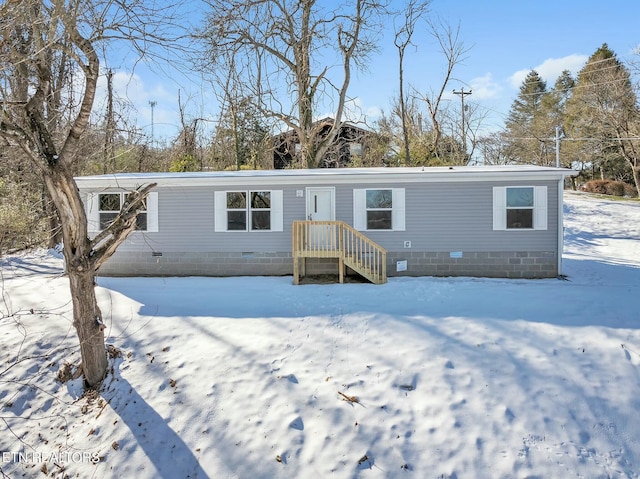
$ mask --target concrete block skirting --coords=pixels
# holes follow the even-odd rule
[[[557,259],[555,252],[543,251],[541,252],[466,252],[446,253],[414,252],[408,253],[404,252],[387,254],[387,276],[462,276],[485,277],[524,278],[547,278],[556,277],[558,273]],[[407,261],[407,271],[398,271],[398,262]]]
[[[272,253],[243,252],[239,253],[170,253],[163,252],[161,256],[147,252],[118,252],[98,271],[101,276],[277,276],[293,274],[293,261],[290,252]],[[539,252],[387,252],[387,276],[463,276],[519,278],[547,278],[557,276],[557,258],[554,252],[543,251]],[[306,275],[338,273],[338,259],[308,258],[306,262]],[[398,262],[406,262],[406,271],[398,271]]]

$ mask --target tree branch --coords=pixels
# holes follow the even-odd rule
[[[127,196],[127,200],[123,205],[120,212],[112,222],[95,237],[91,240],[90,245],[91,251],[89,255],[96,271],[115,252],[118,247],[136,227],[136,220],[139,212],[145,209],[145,200],[150,192],[158,183],[152,183],[138,188]]]

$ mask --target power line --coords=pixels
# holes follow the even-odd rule
[[[618,137],[614,138],[592,137],[564,137],[561,141],[588,141],[592,140],[599,141],[633,141],[640,140],[640,137]],[[557,139],[554,137],[543,138],[535,137],[509,137],[509,139],[514,140],[534,140],[542,142],[547,141],[554,141]]]
[[[591,70],[584,72],[589,74],[596,73],[600,73],[606,71],[606,70],[622,68],[625,65],[621,63],[615,63],[615,64],[607,66],[606,67],[593,70]],[[537,70],[533,69],[529,73],[535,71],[541,79],[533,81],[523,81],[521,85],[531,85],[539,83],[548,83],[540,75]],[[586,63],[584,67],[578,72],[578,75],[585,70],[586,67],[593,65],[597,63],[608,61],[613,61],[615,60],[612,58]]]

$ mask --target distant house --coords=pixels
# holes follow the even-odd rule
[[[351,161],[356,157],[362,158],[369,148],[373,146],[374,142],[381,142],[381,135],[344,121],[333,144],[325,155],[319,167],[328,168],[347,167],[351,165]],[[300,150],[300,142],[296,130],[289,130],[273,137],[274,147],[274,169],[280,169],[291,168],[295,163],[295,158]],[[328,116],[314,124],[319,139],[326,138],[335,120]]]
[[[476,276],[522,278],[544,278],[560,276],[563,239],[562,216],[562,197],[564,178],[577,173],[567,169],[532,166],[498,166],[484,167],[390,168],[287,170],[182,173],[139,173],[80,177],[75,179],[85,202],[91,234],[95,234],[115,217],[128,192],[143,184],[157,182],[135,231],[103,266],[99,274],[126,276],[151,275],[293,275],[296,283],[300,275],[322,273],[358,274],[378,284],[386,281],[386,276]]]

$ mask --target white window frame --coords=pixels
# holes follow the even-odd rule
[[[353,189],[353,204],[354,228],[359,231],[385,232],[394,231],[405,231],[405,188],[400,188],[377,187],[379,188]],[[366,195],[369,190],[391,190],[392,194],[392,225],[391,229],[367,229],[367,216]]]
[[[88,193],[85,207],[86,211],[89,233],[97,233],[101,231],[100,224],[100,213],[104,213],[107,211],[100,211],[100,195],[113,194],[120,194],[120,204],[122,205],[126,199],[127,195],[133,193],[133,191],[107,191]],[[147,226],[146,230],[134,230],[132,234],[141,233],[150,233],[159,231],[158,216],[158,192],[148,192],[146,199],[146,204]]]
[[[507,186],[493,187],[493,230],[500,231],[523,231],[548,230],[548,213],[547,186],[517,185]],[[532,188],[534,193],[533,216],[533,228],[507,228],[507,212],[509,208],[507,206],[507,190],[510,188]],[[527,209],[525,207],[516,209]]]
[[[273,210],[273,203],[271,191],[267,190],[255,190],[248,192],[247,203],[247,210],[248,208],[247,217],[248,222],[247,227],[252,231],[271,231],[271,218]],[[264,212],[269,211],[269,228],[254,228],[254,223],[253,212]],[[267,193],[269,197],[269,208],[254,208],[253,203],[253,195],[256,193]]]
[[[249,224],[248,212],[249,208],[249,194],[251,194],[246,191],[225,191],[225,215],[227,219],[226,222],[226,228],[230,231],[247,231]],[[228,229],[229,221],[229,213],[235,213],[237,212],[242,212],[244,215],[244,219],[245,229]],[[241,208],[229,208],[228,203],[228,196],[231,194],[240,194],[244,195],[244,200],[245,206]]]
[[[259,233],[279,232],[283,231],[283,190],[255,189],[247,190],[235,189],[234,190],[214,191],[214,232]],[[270,229],[252,229],[251,226],[251,194],[258,192],[269,192],[271,203],[270,212]],[[228,230],[228,211],[239,211],[237,210],[227,210],[227,193],[246,193],[246,205],[245,209],[246,221],[246,228],[243,230]],[[255,209],[255,211],[268,211],[265,209]]]

